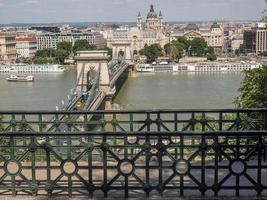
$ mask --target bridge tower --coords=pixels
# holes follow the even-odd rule
[[[84,70],[82,76],[79,81],[79,85],[81,89],[81,92],[86,91],[86,87],[88,84],[88,76],[91,70],[95,71],[93,72],[99,73],[100,78],[99,83],[99,90],[102,92],[106,93],[110,92],[110,79],[108,69],[108,61],[109,57],[107,51],[78,51],[75,60],[77,63],[77,80],[78,80],[82,70]]]

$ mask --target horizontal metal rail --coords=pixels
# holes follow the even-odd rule
[[[114,111],[112,110],[108,111],[104,110],[92,111],[94,112],[88,111],[57,111],[53,110],[49,111],[45,110],[36,111],[22,110],[12,111],[8,110],[6,111],[0,110],[0,115],[7,114],[99,114],[101,113],[106,114],[117,113],[115,114],[126,113],[134,113],[132,114],[139,113],[199,113],[203,112],[208,113],[221,113],[219,112],[226,113],[231,113],[236,112],[234,113],[241,112],[267,112],[267,108],[263,108],[243,109],[234,109],[230,108],[228,109],[163,109],[157,110],[159,109],[149,110],[120,110]]]

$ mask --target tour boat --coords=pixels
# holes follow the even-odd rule
[[[66,71],[64,70],[66,69],[62,66],[58,65],[51,65],[47,64],[43,65],[30,65],[20,64],[2,65],[0,63],[0,72],[5,73],[43,73],[41,72],[47,73],[51,72],[54,73],[58,73]]]
[[[25,76],[19,75],[21,76],[14,75],[10,75],[10,77],[6,78],[7,81],[20,82],[32,82],[34,81],[34,77],[32,76]]]
[[[247,70],[252,70],[252,69],[261,67],[261,65],[257,63],[247,63],[243,62],[237,63],[227,63],[207,62],[201,62],[203,63],[187,64],[179,64],[171,65],[173,64],[165,65],[160,64],[156,65],[153,65],[147,64],[139,66],[136,69],[137,72],[236,72],[234,71],[239,72]]]

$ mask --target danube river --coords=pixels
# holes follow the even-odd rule
[[[115,100],[115,102],[122,106],[122,108],[129,109],[197,109],[220,108],[234,108],[233,100],[238,96],[238,89],[243,78],[243,73],[155,73],[149,74],[137,74],[137,76],[129,79],[123,86]]]
[[[155,74],[136,74],[128,79],[120,91],[115,99],[115,103],[119,104],[122,109],[189,109],[196,108],[200,109],[213,108],[234,108],[233,103],[234,99],[238,94],[237,90],[243,77],[241,73],[176,73],[159,73]],[[63,100],[66,101],[71,89],[74,87],[76,79],[76,71],[72,70],[61,74],[34,74],[35,78],[35,82],[31,83],[27,83],[9,82],[5,80],[8,74],[0,74],[0,110],[54,110],[58,104],[59,108]]]

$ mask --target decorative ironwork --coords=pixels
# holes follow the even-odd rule
[[[179,196],[205,195],[209,196],[242,195],[264,195],[267,191],[267,164],[266,160],[267,132],[267,109],[254,109],[252,110],[222,110],[139,111],[108,111],[86,112],[1,112],[0,130],[0,195],[26,195],[83,195],[105,197],[110,196],[115,197],[121,194],[125,197],[138,196],[143,197],[151,195]],[[116,193],[111,191],[121,191]]]

